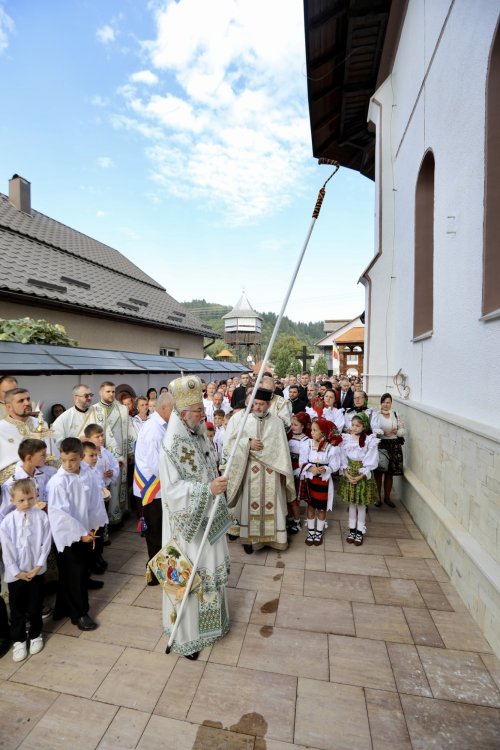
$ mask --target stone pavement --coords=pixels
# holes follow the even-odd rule
[[[368,534],[362,547],[354,548],[344,542],[347,516],[344,508],[334,508],[323,547],[306,548],[303,533],[293,538],[287,552],[262,551],[247,557],[237,542],[229,543],[233,562],[229,595],[232,623],[231,633],[192,662],[174,654],[164,655],[165,639],[161,634],[160,587],[144,587],[145,544],[131,524],[115,535],[105,555],[110,564],[102,591],[92,592],[92,613],[101,624],[97,631],[83,634],[67,621],[48,624],[45,650],[21,664],[13,664],[10,653],[0,661],[0,748],[98,750],[220,750],[290,750],[295,747],[328,750],[442,750],[486,750],[500,747],[500,665],[407,512],[399,505],[395,511],[384,507],[369,511]]]

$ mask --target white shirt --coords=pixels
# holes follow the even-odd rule
[[[29,478],[34,480],[37,488],[38,501],[47,502],[47,484],[49,480],[57,471],[54,467],[44,466],[35,469],[34,475],[31,478],[24,469],[22,460],[17,462],[13,476],[8,479],[1,487],[0,522],[9,513],[16,508],[11,502],[10,489],[15,480]]]
[[[376,435],[383,435],[383,430],[380,424],[379,418],[377,412],[369,407],[364,410],[367,415],[369,419],[372,432]],[[353,418],[358,413],[354,410],[347,410],[344,416],[345,422],[344,429],[349,430],[351,429],[351,423]]]
[[[49,554],[52,540],[47,515],[41,510],[35,507],[26,513],[16,510],[3,519],[0,525],[0,540],[2,547],[2,555],[5,568],[5,581],[9,583],[18,580],[16,576],[22,571],[29,571],[36,567],[40,566],[40,574],[44,573],[47,568],[46,562]]]
[[[104,526],[108,523],[108,519],[97,479],[92,471],[86,464],[81,462],[79,474],[69,473],[61,467],[48,483],[48,514],[51,530],[57,550],[61,553],[65,547],[79,541],[81,537],[87,535],[89,530]]]
[[[120,472],[119,464],[116,458],[105,448],[101,446],[95,470],[97,471],[100,482],[102,478],[102,486],[107,487],[118,479]],[[110,477],[105,477],[104,473],[110,469],[114,474]]]
[[[161,444],[167,428],[167,423],[157,412],[153,412],[139,433],[136,443],[135,452],[135,462],[136,468],[148,482],[152,477],[159,478],[159,457]],[[135,497],[141,497],[141,490],[134,478],[133,489],[133,493]],[[155,497],[161,497],[161,489],[156,493]]]
[[[140,431],[144,425],[145,425],[149,418],[150,417],[146,417],[146,420],[144,420],[138,415],[140,414],[137,414],[131,418],[137,436],[138,436]]]

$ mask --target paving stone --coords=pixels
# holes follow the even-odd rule
[[[121,646],[101,643],[91,643],[82,639],[55,634],[50,639],[40,653],[26,661],[23,665],[12,677],[12,681],[88,698],[92,696],[124,650]]]
[[[206,667],[187,717],[188,721],[192,721],[201,724],[205,721],[219,722],[225,727],[239,725],[242,731],[251,727],[255,734],[287,742],[293,742],[293,733],[297,679],[288,675],[268,673],[263,676],[261,671],[231,667],[208,663]],[[171,747],[179,748],[173,742]],[[246,716],[248,721],[241,720]]]
[[[328,680],[329,676],[327,635],[323,633],[310,632],[305,635],[302,630],[263,626],[249,625],[243,644],[238,665],[245,668],[290,675],[311,677],[315,679]]]
[[[408,644],[387,643],[387,647],[398,692],[411,694],[429,697],[433,697],[427,678],[418,653],[416,647]]]
[[[350,637],[335,635],[328,635],[329,647],[330,681],[385,690],[396,691],[396,686],[390,661],[385,643],[356,637]]]
[[[356,634],[359,637],[379,640],[400,642],[413,644],[413,640],[405,618],[401,608],[393,606],[365,604],[353,602],[352,606],[354,615]]]
[[[370,580],[376,603],[381,604],[394,605],[425,608],[425,603],[414,581],[407,579],[387,578],[370,576]]]
[[[248,624],[240,622],[234,622],[228,634],[223,638],[214,643],[208,660],[212,662],[234,666],[237,664],[246,632]]]
[[[283,575],[283,569],[278,569],[270,567],[253,565],[245,565],[238,581],[237,588],[259,591],[265,590],[277,593],[280,592]]]
[[[402,538],[398,538],[396,541],[401,550],[401,552],[404,557],[427,558],[434,559],[435,556],[428,544],[423,540],[418,540]]]
[[[227,588],[228,605],[231,621],[248,622],[255,602],[256,592],[254,591],[237,588]]]
[[[403,610],[413,639],[415,644],[431,646],[443,649],[445,645],[428,610],[415,608],[404,607]]]
[[[497,750],[500,733],[500,709],[466,704],[401,694],[400,697],[412,744],[414,750]]]
[[[279,595],[274,595],[266,591],[256,593],[254,605],[249,620],[252,624],[261,625],[274,626],[278,609],[279,601]]]
[[[96,750],[134,750],[136,747],[150,718],[149,713],[121,707],[116,714],[98,746]]]
[[[153,650],[161,635],[162,631],[161,613],[159,611],[143,607],[133,606],[127,606],[111,602],[100,614],[99,618],[100,626],[97,630],[82,632],[81,640],[89,640],[93,642],[113,643],[123,646],[129,646],[149,650]]]
[[[58,697],[58,693],[52,691],[6,681],[0,681],[0,747],[4,750],[13,750],[18,747],[20,743],[33,729]]]
[[[66,750],[70,747],[80,750],[95,750],[118,710],[116,706],[93,701],[83,698],[70,695],[61,695],[53,703],[25,740],[19,746],[20,750]]]
[[[447,648],[468,651],[473,651],[491,653],[491,647],[484,637],[476,624],[470,615],[464,612],[453,612],[435,611],[431,610],[430,613],[439,632]]]
[[[403,578],[417,580],[434,580],[434,576],[428,564],[427,560],[419,558],[406,558],[386,557],[385,560],[391,576],[395,578]]]
[[[298,682],[297,697],[297,706],[295,722],[295,742],[312,748],[324,750],[372,750],[367,712],[363,688],[334,683],[327,683],[309,679],[300,678]]]
[[[389,576],[389,572],[383,556],[379,555],[347,555],[344,553],[338,553],[326,552],[325,558],[326,562],[326,571],[333,572],[364,575]]]
[[[366,688],[365,693],[373,750],[386,750],[390,748],[396,750],[412,750],[411,744],[399,697],[396,693]]]
[[[415,582],[425,603],[427,608],[435,610],[449,611],[453,611],[453,608],[445,595],[441,586],[437,581],[417,581]]]
[[[165,686],[167,680],[174,666],[174,662],[165,657],[138,649],[127,648],[116,663],[95,693],[94,699],[107,703],[111,703],[142,711],[152,712]]]
[[[361,602],[374,603],[374,598],[373,593],[368,576],[338,573],[306,571],[305,576],[304,591],[304,595],[308,597],[339,599],[346,601],[357,601]]]
[[[350,603],[343,601],[318,598],[293,596],[288,594],[281,594],[276,621],[277,627],[292,628],[307,631],[326,633],[336,633],[346,635],[355,635],[353,616]]]
[[[469,652],[430,648],[419,646],[418,652],[434,696],[436,698],[489,706],[500,707],[500,692],[479,655]]]
[[[193,699],[206,666],[206,662],[198,660],[192,661],[179,657],[172,671],[164,689],[154,709],[154,713],[163,716],[181,720],[185,719],[191,706]]]

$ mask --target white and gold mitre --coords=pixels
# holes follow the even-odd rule
[[[178,410],[185,409],[196,404],[202,403],[203,399],[202,390],[202,384],[200,378],[194,375],[188,375],[176,379],[170,382],[168,388],[175,401],[175,405]]]

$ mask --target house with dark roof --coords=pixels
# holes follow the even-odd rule
[[[199,358],[203,356],[203,337],[219,338],[218,334],[169,295],[164,287],[116,250],[31,208],[31,182],[15,174],[9,182],[9,195],[0,194],[0,318],[11,319],[30,317],[64,325],[68,335],[84,347],[161,355]]]

